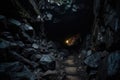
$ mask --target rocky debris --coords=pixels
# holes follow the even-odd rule
[[[14,19],[10,19],[9,22],[15,26],[12,27],[18,27],[22,24],[20,22]]]
[[[38,64],[27,59],[15,52],[11,51],[10,54],[14,56],[16,60],[20,61],[29,65],[33,67],[34,68],[38,66]]]
[[[53,23],[57,23],[61,21],[62,15],[63,16],[69,13],[70,14],[73,12],[78,12],[80,9],[80,7],[76,1],[72,0],[45,0],[47,1],[43,0],[41,0],[35,3],[39,3],[38,6],[38,7],[41,12],[41,14],[39,15],[41,15],[43,20],[46,21],[51,21]],[[59,17],[60,16],[61,16],[61,18]],[[60,15],[58,16],[56,15]]]
[[[80,53],[76,56],[74,55],[70,55],[68,50],[64,49],[58,49],[55,43],[52,41],[47,40],[44,30],[44,22],[56,23],[60,22],[65,15],[79,13],[81,9],[90,9],[81,2],[79,5],[79,1],[75,0],[27,0],[29,1],[23,0],[17,0],[12,2],[19,11],[20,16],[16,18],[9,18],[9,19],[5,16],[4,15],[0,15],[0,79],[3,80],[58,80],[119,80],[120,78],[119,76],[120,72],[120,52],[119,54],[120,46],[120,34],[119,13],[118,6],[119,8],[117,1],[115,1],[114,5],[111,4],[113,0],[94,0],[93,6],[94,5],[93,11],[94,17],[94,25],[93,25],[91,33],[87,35],[85,41],[83,38],[83,44],[77,44],[81,45]],[[76,54],[76,50],[71,53]],[[26,4],[21,4],[25,1]],[[33,25],[36,24],[35,26]],[[39,34],[34,34],[37,33]]]
[[[34,31],[33,27],[27,24],[22,24],[21,27],[21,29],[27,33],[28,35],[33,36],[34,35]]]
[[[42,56],[40,60],[40,64],[41,64],[43,69],[46,70],[50,70],[48,69],[53,70],[55,69],[55,67],[56,63],[55,65],[55,59],[52,55],[46,54],[45,54],[43,55]]]
[[[7,40],[12,41],[13,41],[13,37],[11,33],[9,32],[2,32],[1,35],[1,37]]]
[[[33,48],[38,49],[39,47],[40,46],[35,43],[33,43],[32,46]]]
[[[7,75],[9,75],[6,77],[9,77],[14,80],[19,79],[20,80],[21,79],[25,79],[25,78],[30,80],[34,80],[35,79],[35,75],[28,69],[29,68],[24,65],[18,62],[14,62],[12,63],[6,63],[0,64],[0,73],[2,73],[0,74],[5,73],[5,75],[3,74],[3,76]],[[7,72],[6,73],[6,71],[7,71]],[[4,78],[3,77],[3,79],[4,79]]]
[[[33,37],[33,34],[32,34],[34,30],[32,26],[29,26],[28,24],[24,24],[24,23],[19,22],[18,20],[15,20],[15,19],[9,19],[8,26],[10,26],[9,30],[11,31],[12,34],[14,34],[16,37],[21,38],[23,39],[23,42],[28,42],[30,43],[33,42],[32,37]],[[15,33],[17,33],[15,34]],[[16,35],[17,34],[17,35]]]
[[[32,80],[40,79],[41,80],[53,78],[51,79],[53,80],[54,76],[52,75],[56,75],[57,80],[62,80],[62,79],[64,75],[58,75],[61,74],[61,70],[57,71],[55,70],[59,68],[56,68],[56,59],[59,58],[55,55],[60,51],[57,50],[57,46],[55,45],[53,41],[49,41],[45,38],[43,39],[42,37],[38,38],[35,37],[37,37],[36,35],[34,36],[35,38],[33,38],[34,28],[28,23],[24,23],[18,20],[14,19],[8,19],[6,22],[8,28],[3,30],[0,34],[0,70],[0,79],[3,80],[6,78],[3,76],[9,76],[7,77],[13,80],[19,80],[23,79]],[[5,17],[1,17],[0,21]],[[45,77],[45,76],[49,76],[50,77]],[[1,23],[3,23],[2,21]],[[4,24],[3,26],[5,26]]]
[[[74,12],[78,12],[77,11],[79,8],[79,6],[75,5],[72,6],[72,11]]]
[[[16,44],[20,47],[22,48],[26,46],[25,45],[22,41],[16,41]]]
[[[0,43],[0,49],[5,49],[9,47],[9,42],[4,40],[1,40]]]
[[[119,32],[118,34],[119,28],[119,18],[116,9],[108,2],[111,1],[112,3],[112,0],[107,0],[103,1],[99,0],[95,0],[94,3],[94,8],[93,12],[95,17],[94,22],[93,31],[92,29],[92,34],[89,34],[87,35],[85,41],[84,39],[82,50],[80,52],[80,57],[79,59],[83,61],[80,61],[85,63],[82,63],[82,66],[86,66],[86,70],[88,79],[86,80],[119,80],[119,67],[120,65],[118,64],[119,62],[119,52],[120,48],[118,48],[119,44],[119,37],[118,39]],[[116,35],[117,37],[114,36]]]
[[[111,53],[108,57],[108,63],[107,61],[108,65],[107,72],[109,76],[111,76],[119,74],[120,70],[119,71],[120,67],[120,63],[119,65],[120,61],[120,55],[118,51]]]
[[[76,59],[78,56],[75,55],[75,54],[69,54],[66,58],[62,59],[62,62],[60,64],[63,64],[61,65],[61,68],[59,68],[65,72],[65,79],[62,80],[81,80],[82,79],[82,80],[86,80],[85,76],[86,77],[86,73],[84,71],[86,71],[82,69],[82,65],[79,63],[79,59]],[[82,75],[82,74],[84,74]],[[84,75],[84,76],[83,76]]]
[[[51,13],[45,12],[47,13],[45,13],[43,18],[45,19],[43,20],[48,20],[46,21],[52,20],[53,16]]]
[[[85,64],[91,67],[96,68],[99,66],[100,61],[101,57],[99,53],[95,53],[91,55],[86,58],[84,62]]]
[[[96,10],[95,8],[95,14],[93,15],[99,15],[97,16],[96,16],[95,23],[95,27],[93,31],[94,31],[93,34],[94,38],[96,36],[97,39],[94,40],[97,40],[94,44],[98,45],[101,44],[100,46],[104,47],[105,48],[110,48],[115,42],[114,40],[119,39],[114,36],[115,35],[120,34],[116,32],[120,31],[119,30],[119,17],[118,19],[117,15],[118,17],[117,12],[112,6],[109,2],[108,0],[104,1],[103,1],[103,5],[97,4],[100,2],[102,3],[100,0],[98,0],[94,2],[99,2],[95,4],[95,5],[99,5],[100,6],[95,6]],[[119,41],[117,41],[118,45],[119,43]],[[101,24],[98,23],[100,22]],[[109,0],[111,1],[113,0]],[[101,14],[100,12],[101,10]],[[98,20],[99,18],[99,22]]]
[[[48,0],[48,2],[52,4],[53,3],[58,4],[56,5],[60,6],[64,4],[68,4],[67,3],[69,4],[72,3],[72,0],[64,1],[66,0]]]

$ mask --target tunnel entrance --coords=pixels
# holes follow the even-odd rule
[[[78,34],[80,34],[83,39],[86,35],[86,34],[90,33],[91,29],[91,27],[93,24],[93,19],[94,19],[92,10],[94,9],[90,8],[87,8],[89,9],[83,8],[85,9],[80,9],[76,12],[73,12],[69,11],[66,13],[61,15],[61,17],[59,19],[61,20],[55,23],[51,21],[46,21],[45,24],[45,32],[47,33],[47,37],[50,39],[55,41],[56,40],[62,42],[66,39],[65,38]],[[83,4],[78,4],[81,5],[85,4],[83,5],[86,6],[92,7],[92,0],[88,5],[87,3],[89,2],[84,1],[83,0]]]
[[[120,11],[120,7],[119,5],[120,1],[110,0],[6,0],[2,1],[0,1],[0,80],[119,80],[120,78],[120,23],[120,19],[119,15]]]

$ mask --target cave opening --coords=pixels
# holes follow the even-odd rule
[[[0,80],[119,80],[120,78],[120,15],[120,1],[110,0],[1,0],[0,3]]]

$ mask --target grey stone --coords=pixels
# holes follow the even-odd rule
[[[20,26],[21,24],[18,20],[12,19],[10,19],[9,22],[17,26]]]
[[[42,56],[40,60],[40,64],[43,65],[40,67],[44,68],[42,69],[46,71],[47,70],[54,70],[56,65],[54,56],[53,56],[49,54],[46,54],[42,55]]]
[[[23,48],[25,45],[22,41],[16,41],[16,43],[18,46]]]
[[[24,31],[31,31],[32,30],[33,32],[33,27],[27,24],[22,24],[22,26],[21,26]]]
[[[101,59],[101,57],[99,53],[95,53],[87,57],[84,61],[85,64],[91,67],[96,68],[99,66],[99,63]]]
[[[32,46],[33,48],[38,49],[39,47],[39,45],[35,43],[33,43]]]
[[[119,68],[120,70],[120,52],[115,52],[111,53],[108,57],[108,65],[107,72],[109,76],[112,76],[118,74],[116,73],[120,71]]]
[[[10,47],[10,42],[5,40],[0,40],[0,49],[5,49],[9,47]]]
[[[44,56],[43,54],[40,60],[41,62],[45,62],[49,63],[55,60],[56,59],[52,56],[48,54],[44,54]]]
[[[13,41],[13,37],[11,33],[9,32],[2,32],[1,34],[2,38],[3,38],[9,41]]]

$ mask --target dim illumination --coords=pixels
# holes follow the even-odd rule
[[[75,35],[65,40],[65,44],[68,46],[70,46],[74,45],[74,44],[79,37],[79,34]]]
[[[70,43],[69,42],[69,40],[66,40],[66,44]]]

